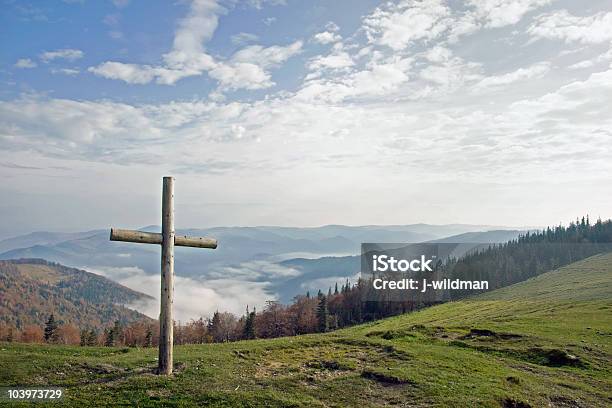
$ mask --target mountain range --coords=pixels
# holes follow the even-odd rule
[[[404,243],[431,242],[484,243],[504,242],[516,237],[526,230],[495,226],[455,224],[445,225],[414,224],[383,226],[354,226],[332,225],[308,228],[264,226],[254,227],[218,227],[202,229],[178,229],[177,234],[214,237],[220,242],[217,251],[176,247],[175,268],[177,276],[195,280],[204,284],[215,282],[215,291],[222,297],[226,297],[225,288],[237,281],[252,283],[250,287],[262,289],[257,302],[274,299],[286,302],[296,295],[311,290],[325,290],[336,282],[343,282],[348,278],[353,280],[359,270],[358,259],[361,242],[399,242]],[[140,289],[154,296],[158,290],[151,288],[148,292],[138,286],[138,280],[126,278],[126,274],[137,269],[144,275],[158,275],[160,266],[159,249],[153,245],[113,242],[109,241],[109,230],[92,230],[88,231],[68,233],[36,232],[0,241],[0,259],[39,258],[101,273],[129,287]],[[143,231],[158,232],[159,226],[147,226]],[[254,302],[251,297],[244,295],[244,302]]]

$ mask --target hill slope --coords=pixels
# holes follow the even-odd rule
[[[169,405],[262,406],[399,406],[608,407],[612,400],[612,322],[612,254],[595,256],[515,285],[464,301],[448,303],[413,313],[327,334],[220,344],[176,347],[177,374],[171,379],[151,376],[156,349],[117,353],[118,349],[7,345],[0,352],[0,383],[67,386],[67,404],[76,406],[96,404]]]
[[[29,324],[43,325],[52,311],[60,323],[69,323],[81,327],[100,327],[110,324],[116,320],[130,322],[149,318],[124,306],[141,300],[152,299],[150,296],[134,291],[96,274],[37,259],[23,259],[19,260],[0,261],[0,322],[11,324],[19,328]]]

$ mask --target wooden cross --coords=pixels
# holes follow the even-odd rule
[[[172,374],[173,366],[173,314],[172,309],[174,285],[174,246],[181,246],[216,249],[217,241],[211,238],[180,236],[175,236],[174,217],[174,177],[163,177],[162,209],[162,234],[111,228],[110,241],[117,241],[154,244],[161,244],[161,304],[159,321],[160,327],[158,370],[159,374]]]

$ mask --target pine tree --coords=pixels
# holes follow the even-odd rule
[[[115,335],[114,330],[113,328],[107,329],[109,328],[105,329],[105,340],[104,345],[107,347],[113,347],[115,344]]]
[[[329,313],[328,308],[327,299],[320,291],[317,299],[319,299],[316,316],[317,316],[318,328],[319,332],[324,332],[328,331],[329,325]]]
[[[246,339],[253,339],[256,337],[255,332],[255,320],[256,314],[255,309],[253,312],[249,312],[248,306],[246,312],[246,317],[243,332],[243,338]]]
[[[89,331],[85,329],[82,329],[80,332],[80,346],[83,347],[87,345],[89,338]]]
[[[113,331],[114,341],[113,345],[119,345],[123,344],[123,329],[121,324],[119,320],[116,320],[113,327]]]
[[[221,320],[220,313],[216,310],[209,322],[208,326],[209,332],[215,342],[219,342],[223,341],[223,334],[221,330]]]
[[[337,281],[335,284],[335,287],[334,294],[337,295],[339,294],[338,285]]]
[[[145,347],[152,347],[153,343],[153,332],[151,327],[149,326],[148,325],[145,337]]]
[[[45,341],[49,343],[53,343],[57,341],[57,330],[58,326],[57,323],[53,314],[51,314],[48,319],[45,326],[44,333],[44,337]]]
[[[98,341],[97,338],[97,334],[95,330],[93,329],[92,328],[89,332],[87,341],[87,345],[90,346],[96,346]]]

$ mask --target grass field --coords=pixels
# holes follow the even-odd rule
[[[89,348],[12,344],[2,344],[0,354],[0,385],[42,386],[49,385],[64,387],[67,394],[61,405],[78,406],[318,406],[402,406],[581,407],[612,407],[612,253],[593,257],[516,285],[465,301],[449,303],[413,313],[326,334],[222,344],[179,346],[175,348],[176,375],[168,379],[151,374],[156,364],[156,349]]]

